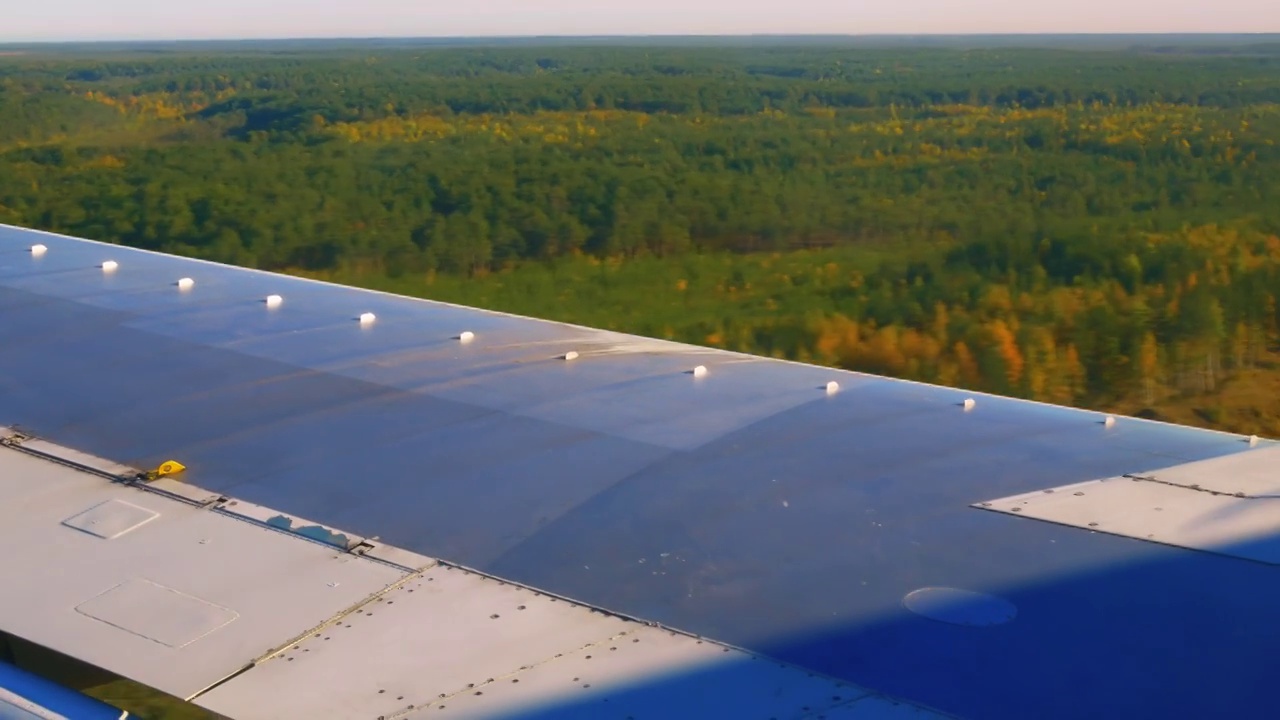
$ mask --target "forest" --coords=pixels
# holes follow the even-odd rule
[[[446,45],[430,43],[85,49],[27,48],[0,54],[0,221],[214,260],[713,346],[1235,431],[1280,436],[1280,42],[1201,48],[1156,42],[1140,47],[938,47],[822,42]]]

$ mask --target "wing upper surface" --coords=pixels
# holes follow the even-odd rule
[[[1246,716],[1261,700],[1261,669],[1280,632],[1265,624],[1264,605],[1280,600],[1280,578],[1266,565],[975,510],[981,501],[1251,451],[1240,437],[1125,418],[1111,426],[1094,413],[722,352],[233,268],[12,228],[0,230],[0,420],[72,447],[143,467],[178,457],[192,484],[588,603],[721,640],[864,686],[971,717],[1060,717],[1219,712],[1226,703]],[[905,594],[935,585],[1002,597],[1019,608],[1017,621],[987,629],[953,627],[913,615],[901,603]],[[1232,690],[1208,697],[1196,689],[1207,683]],[[1205,655],[1202,643],[1222,643],[1223,653]],[[26,251],[36,241],[49,247],[39,258]],[[1050,704],[1075,692],[1074,705]]]

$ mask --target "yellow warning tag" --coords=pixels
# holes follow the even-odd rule
[[[184,465],[176,461],[171,460],[163,463],[153,472],[154,476],[159,477],[165,476],[177,473],[186,469]]]

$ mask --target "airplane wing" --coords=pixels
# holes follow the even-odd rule
[[[1270,663],[1279,644],[1280,445],[1262,440],[719,351],[367,291],[5,226],[0,228],[0,469],[0,630],[233,718],[891,718],[1265,717],[1274,711]]]

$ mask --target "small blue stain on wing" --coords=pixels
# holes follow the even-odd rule
[[[350,538],[345,534],[336,532],[319,525],[304,525],[294,528],[294,519],[282,514],[271,518],[265,523],[269,526],[326,544],[345,549],[350,546]]]

